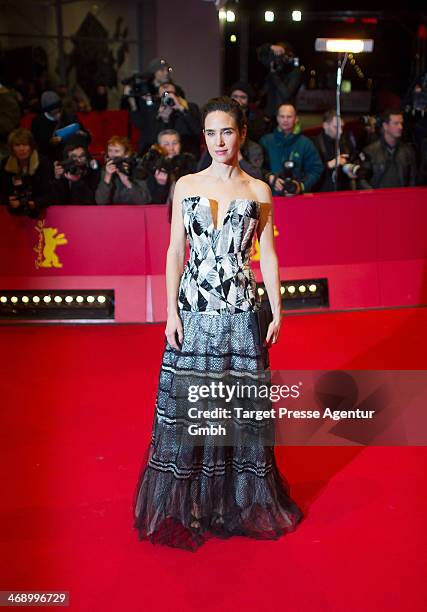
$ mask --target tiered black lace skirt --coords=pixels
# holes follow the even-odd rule
[[[276,464],[273,445],[267,443],[262,431],[263,422],[246,420],[246,426],[252,429],[250,441],[239,444],[234,436],[233,443],[220,443],[218,437],[205,435],[203,444],[196,444],[181,432],[188,430],[188,420],[179,393],[180,385],[176,381],[206,382],[206,380],[238,380],[242,378],[263,376],[268,368],[268,351],[260,345],[256,313],[251,311],[234,314],[180,311],[185,341],[179,352],[166,343],[159,379],[151,441],[145,455],[134,498],[134,524],[140,539],[195,551],[209,537],[227,538],[234,535],[248,536],[259,539],[275,539],[294,530],[303,517],[303,512],[291,498],[288,483]],[[240,430],[242,424],[230,421],[228,425]]]

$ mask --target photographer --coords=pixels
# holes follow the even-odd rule
[[[325,112],[323,117],[322,132],[314,137],[313,141],[322,159],[324,166],[324,171],[320,181],[317,185],[316,191],[324,192],[335,191],[335,185],[334,178],[336,175],[337,187],[338,190],[346,190],[352,188],[352,180],[355,179],[360,167],[356,162],[357,158],[355,147],[352,141],[343,135],[344,120],[340,118],[339,131],[339,142],[340,154],[338,160],[338,172],[335,174],[336,160],[337,119],[336,110],[332,109]]]
[[[201,127],[199,110],[196,104],[187,102],[182,92],[173,82],[165,82],[159,86],[157,98],[150,95],[134,96],[130,85],[125,86],[125,92],[129,97],[132,110],[131,115],[131,121],[140,132],[140,136],[138,149],[140,154],[145,153],[157,140],[158,133],[166,129],[174,129],[180,134],[183,150],[193,153],[197,158],[199,154]]]
[[[101,179],[96,190],[95,198],[97,204],[144,204],[150,202],[150,195],[146,181],[137,176],[135,159],[132,154],[132,145],[127,137],[113,136],[108,141],[106,164],[101,174]]]
[[[384,112],[381,121],[381,136],[377,141],[364,148],[363,152],[364,156],[362,163],[363,177],[357,182],[360,189],[392,188],[414,186],[417,178],[417,165],[415,153],[412,145],[401,141],[404,120],[402,111],[398,109],[389,109]]]
[[[95,193],[99,178],[99,174],[97,163],[91,159],[87,148],[77,139],[66,146],[64,150],[64,160],[60,162],[54,162],[54,177],[52,184],[53,204],[64,205],[95,205]]]
[[[289,43],[281,42],[272,45],[265,44],[258,48],[257,52],[259,60],[269,71],[264,84],[263,91],[267,98],[266,102],[265,111],[270,118],[274,118],[276,110],[281,104],[294,104],[297,94],[302,82],[302,75],[299,65],[299,60],[295,57],[293,49]]]
[[[274,195],[298,195],[311,190],[321,177],[323,170],[322,160],[312,141],[301,133],[294,133],[294,129],[298,119],[295,107],[289,104],[280,105],[276,116],[278,127],[271,133],[264,136],[260,141],[265,153],[267,170],[265,174],[265,179],[271,187]]]
[[[181,151],[180,135],[175,130],[169,129],[159,133],[158,138],[158,143],[152,146],[142,159],[139,168],[140,175],[146,179],[149,191],[151,196],[150,201],[154,203],[162,204],[168,202],[170,198],[172,188],[176,181],[182,176],[195,172],[196,167],[196,163],[193,155]]]
[[[182,147],[180,134],[175,129],[167,129],[160,132],[157,140],[158,144],[164,152],[165,156],[169,162],[171,168],[172,168],[175,181],[182,176],[196,171],[196,161],[194,157],[191,153],[183,152]]]
[[[85,146],[89,145],[91,139],[89,134],[75,115],[65,113],[62,106],[62,102],[58,95],[52,91],[45,91],[41,97],[41,113],[35,116],[31,125],[31,130],[34,136],[39,152],[46,156],[53,161],[62,159],[64,154],[64,150],[68,143],[67,139],[55,133],[61,129],[76,123],[76,132],[69,139],[79,137],[81,141]]]
[[[26,215],[32,218],[37,218],[42,210],[50,204],[49,191],[53,173],[50,161],[38,153],[32,133],[28,129],[18,128],[9,134],[8,143],[11,155],[4,159],[0,167],[0,203],[7,206],[10,213],[14,215]]]

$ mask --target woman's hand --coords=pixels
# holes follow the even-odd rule
[[[278,318],[273,320],[269,325],[266,337],[265,344],[269,349],[273,343],[274,344],[278,342],[279,335],[281,327],[281,317],[279,316]]]
[[[178,351],[181,347],[177,345],[176,336],[178,336],[178,340],[182,347],[183,337],[183,329],[181,320],[178,313],[172,313],[174,314],[168,315],[166,327],[165,331],[165,335],[169,344]]]

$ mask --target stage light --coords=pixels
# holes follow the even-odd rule
[[[329,298],[328,281],[325,277],[320,279],[310,279],[281,281],[280,291],[281,295],[283,310],[309,309],[316,308],[325,308],[329,307]],[[257,283],[257,289],[262,301],[269,299],[263,283]]]
[[[222,9],[221,8],[218,12],[218,18],[222,21],[226,20],[227,16],[227,14],[226,10]]]
[[[235,43],[237,40],[237,36],[235,34],[231,34],[233,35],[230,35],[230,42]]]
[[[44,290],[29,290],[15,291],[3,290],[0,294],[0,320],[31,320],[35,319],[54,320],[95,320],[114,319],[114,290],[102,290],[102,294],[98,294],[99,289],[93,290]]]
[[[292,13],[292,20],[298,22],[300,22],[302,19],[302,15],[301,11],[297,10],[293,10]]]
[[[226,21],[230,23],[235,22],[236,18],[235,12],[231,10],[227,10],[226,13]]]
[[[264,16],[265,21],[268,22],[274,22],[275,16],[274,12],[272,11],[265,11]]]
[[[322,51],[340,53],[351,53],[372,52],[374,41],[371,39],[344,39],[322,38],[317,38],[315,42],[315,51]]]

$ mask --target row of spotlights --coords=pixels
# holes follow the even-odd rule
[[[282,295],[287,291],[292,295],[296,293],[297,289],[298,289],[299,293],[303,294],[307,292],[307,289],[311,293],[316,293],[318,286],[313,283],[307,286],[307,285],[302,284],[297,287],[295,285],[291,285],[287,286],[287,287],[283,285],[279,288]],[[262,296],[265,292],[264,288],[260,287],[258,289],[258,294]]]
[[[236,20],[236,15],[234,11],[222,9],[218,11],[218,16],[220,20],[229,22],[230,23],[234,23]],[[266,22],[274,22],[275,18],[275,13],[272,11],[265,11],[264,18]],[[301,11],[297,10],[293,10],[291,16],[293,21],[302,21],[302,15]]]
[[[25,295],[20,298],[22,303],[27,304],[31,301],[36,304],[40,303],[43,299],[43,302],[48,303],[53,301],[56,303],[61,303],[64,301],[68,304],[72,303],[74,299],[72,296],[67,296],[64,298],[58,295],[53,297],[53,299],[51,295],[46,295],[42,297],[36,295],[31,298]],[[78,303],[83,303],[85,300],[89,303],[93,303],[96,301],[101,304],[106,302],[106,298],[103,294],[96,297],[90,295],[85,297],[77,295],[74,300]],[[17,296],[10,296],[10,302],[14,304],[18,303],[19,299]],[[7,303],[9,299],[5,296],[0,296],[0,303]]]

